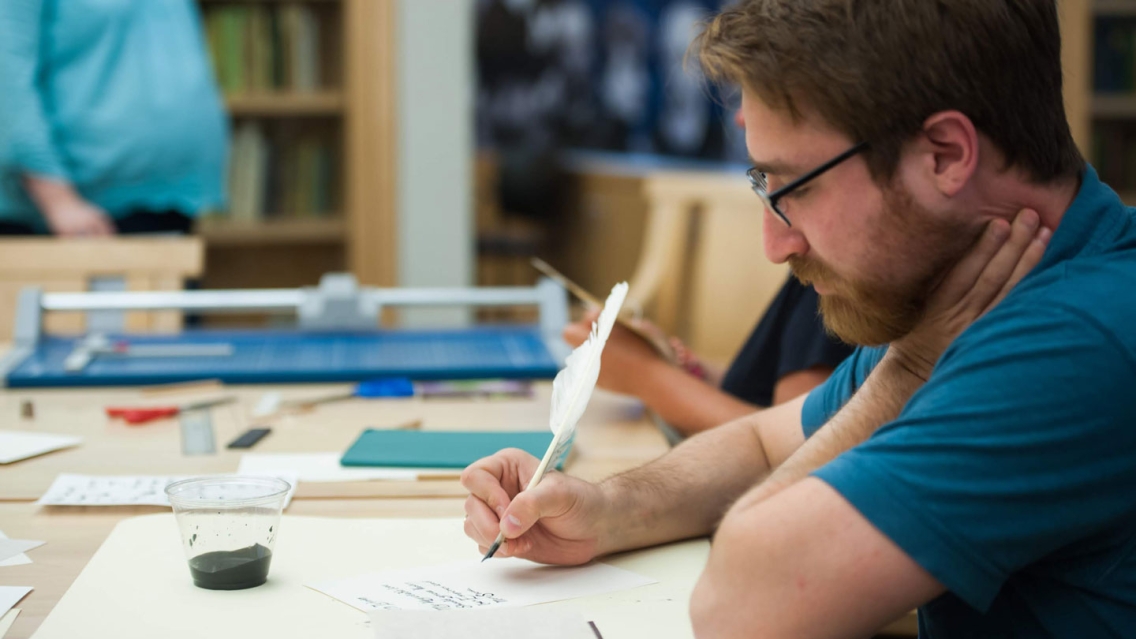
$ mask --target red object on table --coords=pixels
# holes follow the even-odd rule
[[[225,397],[217,399],[179,406],[127,407],[107,407],[105,410],[108,417],[121,419],[131,425],[136,425],[159,419],[175,416],[184,411],[203,409],[234,402],[236,397]]]
[[[175,416],[180,413],[181,408],[176,406],[161,406],[163,407],[141,408],[111,407],[106,408],[107,417],[120,418],[127,423],[134,425],[145,423],[153,420]]]

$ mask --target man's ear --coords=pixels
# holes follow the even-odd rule
[[[959,111],[942,111],[934,114],[925,120],[922,131],[915,148],[922,157],[921,166],[928,172],[924,177],[930,180],[945,197],[953,197],[966,185],[978,167],[979,143],[978,133],[972,121]]]

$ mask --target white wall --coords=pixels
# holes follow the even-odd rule
[[[399,0],[397,5],[399,132],[399,180],[398,257],[399,285],[405,287],[466,286],[474,284],[474,233],[472,196],[474,45],[474,3],[470,0]],[[456,324],[467,321],[468,313],[463,310],[418,309],[401,314],[406,325]]]

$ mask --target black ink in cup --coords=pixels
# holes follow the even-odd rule
[[[229,476],[191,479],[170,484],[166,489],[178,523],[193,582],[198,587],[213,590],[237,590],[251,588],[264,584],[267,580],[282,510],[290,485],[285,481],[274,478],[242,477]]]
[[[259,544],[232,551],[214,551],[197,556],[189,560],[189,567],[195,585],[202,588],[214,590],[236,590],[256,587],[266,582],[272,555],[271,550]]]

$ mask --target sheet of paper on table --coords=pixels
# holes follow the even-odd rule
[[[3,563],[10,559],[17,559],[22,558],[26,560],[18,563],[32,563],[23,553],[27,551],[39,547],[46,542],[31,540],[16,540],[5,538],[0,538],[0,566],[7,565]]]
[[[34,589],[32,587],[18,586],[0,586],[0,615],[6,614],[12,608],[30,592]]]
[[[311,588],[364,611],[379,609],[414,610],[447,610],[531,605],[613,592],[656,583],[653,579],[619,568],[601,563],[570,567],[542,565],[516,558],[503,558],[482,562],[476,559],[445,565],[376,572],[343,579],[306,584]]]
[[[267,586],[236,592],[202,590],[192,584],[175,517],[168,512],[124,519],[117,525],[37,630],[35,639],[72,639],[89,636],[92,628],[99,628],[99,635],[116,639],[222,639],[334,637],[338,639],[373,639],[374,633],[367,614],[304,585],[333,581],[343,576],[444,564],[479,558],[474,543],[463,534],[463,520],[455,518],[319,518],[284,515],[276,542]],[[689,597],[710,553],[707,540],[696,540],[607,557],[604,562],[659,582],[637,588],[536,606],[541,611],[560,609],[580,610],[586,620],[595,622],[605,639],[694,639],[688,612]]]
[[[169,501],[164,491],[166,486],[176,481],[187,479],[192,476],[152,476],[148,475],[126,476],[108,476],[60,474],[36,504],[43,506],[138,506],[142,505],[169,506]],[[260,476],[278,477],[291,485],[285,501],[285,508],[289,504],[296,489],[297,479],[294,474],[271,473]]]
[[[81,437],[75,436],[19,431],[0,430],[0,464],[6,464],[40,455],[57,450],[78,445],[82,441]]]
[[[25,554],[19,554],[4,560],[0,561],[0,567],[4,567],[30,564],[34,562]],[[8,537],[0,530],[0,539],[8,539]]]
[[[422,475],[429,475],[433,478],[447,474],[459,478],[461,470],[443,469],[344,467],[340,465],[341,452],[324,452],[322,453],[247,453],[242,456],[237,474],[262,474],[295,473],[299,481],[316,483],[382,480],[399,481],[415,481]]]
[[[376,610],[368,613],[377,639],[597,639],[582,615],[576,610],[538,608],[506,608],[436,611],[406,610]]]

